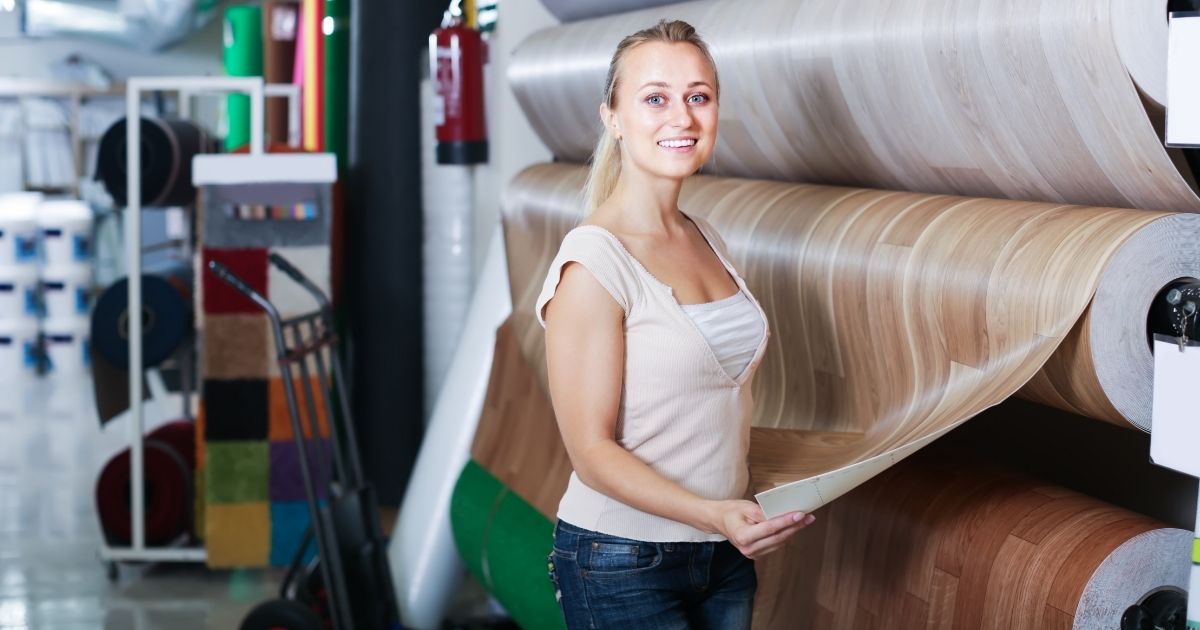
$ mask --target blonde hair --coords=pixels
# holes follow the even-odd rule
[[[719,99],[720,88],[715,62],[706,44],[689,23],[678,20],[671,21],[660,20],[655,26],[638,31],[622,39],[615,51],[610,62],[602,101],[611,109],[615,109],[620,66],[629,51],[640,44],[651,42],[692,44],[701,52],[713,70],[716,94]],[[621,161],[619,143],[607,125],[604,125],[592,157],[588,177],[583,189],[586,213],[590,213],[611,196],[621,173]]]

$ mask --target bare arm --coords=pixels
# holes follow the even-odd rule
[[[587,486],[639,510],[686,524],[703,531],[723,534],[748,557],[763,555],[782,545],[788,537],[812,521],[812,517],[795,512],[767,520],[756,503],[741,500],[719,501],[705,499],[668,480],[617,443],[615,437],[622,390],[624,366],[623,310],[582,264],[567,263],[554,297],[546,307],[546,351],[551,399],[567,452],[577,475]]]

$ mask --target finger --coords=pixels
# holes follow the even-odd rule
[[[790,512],[744,528],[739,534],[739,540],[742,544],[749,545],[755,541],[763,539],[798,523],[804,522],[806,515],[801,512]]]
[[[747,550],[757,556],[764,555],[786,543],[789,538],[802,529],[808,526],[814,519],[811,515],[807,515],[804,519],[791,525],[780,531],[754,542],[749,545]]]
[[[770,549],[784,544],[789,537],[804,526],[800,522],[791,527],[776,533],[768,537],[751,542],[738,548],[744,555],[749,558],[759,557],[768,553]]]

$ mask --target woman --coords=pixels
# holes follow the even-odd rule
[[[708,160],[716,141],[719,86],[714,62],[703,42],[687,22],[663,22],[621,40],[611,61],[600,117],[604,127],[584,193],[591,215],[564,238],[536,304],[538,318],[545,328],[550,395],[574,472],[560,504],[550,565],[569,628],[749,628],[756,579],[751,559],[772,552],[814,518],[794,512],[767,520],[757,504],[742,499],[748,487],[747,454],[752,406],[750,380],[762,357],[769,334],[764,313],[730,263],[722,240],[705,220],[682,213],[676,205],[683,181]]]

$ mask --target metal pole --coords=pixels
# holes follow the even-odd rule
[[[127,202],[125,214],[127,261],[129,372],[131,469],[132,548],[141,551],[144,547],[144,463],[143,459],[142,356],[141,229],[140,208],[140,101],[141,91],[138,79],[131,79],[128,84],[126,102]]]

